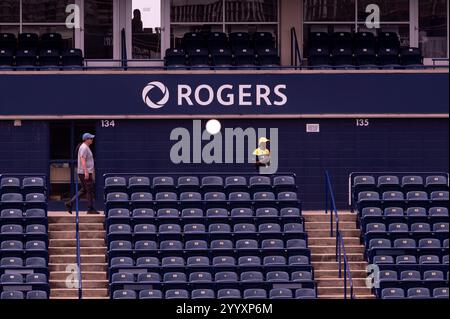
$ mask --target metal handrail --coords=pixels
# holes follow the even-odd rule
[[[330,211],[330,237],[334,237],[333,224],[333,215],[335,219],[336,239],[336,261],[339,267],[339,278],[344,278],[344,299],[348,299],[348,282],[350,286],[350,299],[354,299],[354,289],[353,280],[349,263],[348,258],[346,251],[344,238],[340,230],[339,225],[339,216],[331,180],[330,175],[327,170],[325,173],[325,192],[326,196],[325,201],[325,212],[327,215]]]
[[[302,66],[302,56],[300,48],[298,41],[297,33],[295,27],[292,27],[291,30],[291,65],[295,67]]]
[[[77,261],[77,265],[78,287],[78,299],[82,299],[83,296],[82,291],[82,281],[81,260],[81,248],[80,229],[79,224],[80,222],[79,209],[78,180],[75,182],[76,200],[76,243]]]

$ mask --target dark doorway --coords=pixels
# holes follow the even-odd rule
[[[75,173],[77,158],[76,149],[82,141],[82,135],[87,132],[95,134],[96,126],[94,121],[59,121],[55,122],[51,122],[49,127],[50,133],[50,200],[54,202],[61,202],[66,201],[75,193]],[[92,148],[95,158],[95,143]]]

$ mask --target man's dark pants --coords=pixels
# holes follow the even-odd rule
[[[86,195],[86,196],[88,203],[88,210],[95,210],[94,206],[95,194],[95,189],[94,185],[93,174],[89,174],[89,179],[87,180],[85,179],[85,175],[83,174],[79,174],[78,176],[81,182],[81,188],[78,193],[78,197],[81,198],[81,196]],[[76,200],[77,196],[76,194],[71,200],[69,203],[72,205]]]

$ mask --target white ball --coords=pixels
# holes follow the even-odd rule
[[[207,132],[211,135],[215,135],[219,133],[221,130],[221,123],[217,120],[211,120],[207,122],[206,127]]]

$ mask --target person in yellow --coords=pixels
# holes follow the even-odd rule
[[[257,168],[262,167],[266,167],[270,165],[270,151],[267,147],[267,143],[271,141],[265,137],[261,137],[258,144],[259,146],[253,153],[254,156],[256,156],[256,160],[255,164]]]

